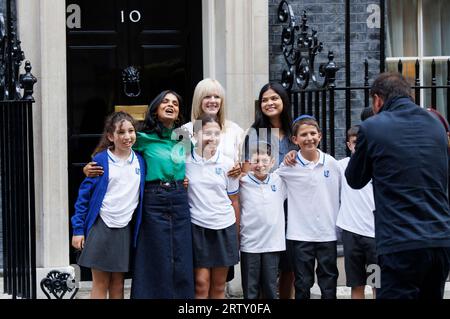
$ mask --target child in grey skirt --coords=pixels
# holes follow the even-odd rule
[[[85,178],[80,186],[74,215],[71,219],[73,228],[72,247],[82,251],[77,264],[92,269],[92,279],[91,299],[104,299],[108,297],[112,299],[123,299],[124,293],[124,274],[129,271],[130,260],[131,240],[135,244],[142,214],[142,200],[145,177],[145,164],[142,157],[130,149],[136,140],[135,126],[133,118],[125,112],[115,112],[106,119],[104,132],[99,144],[93,154],[93,160],[104,168],[104,175]],[[134,230],[131,229],[131,219],[135,218]]]

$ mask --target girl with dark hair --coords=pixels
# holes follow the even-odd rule
[[[184,134],[177,128],[181,123],[180,109],[182,105],[181,97],[174,91],[167,90],[160,93],[149,105],[142,128],[137,134],[137,139],[133,149],[141,153],[148,168],[145,180],[145,193],[143,199],[143,215],[135,253],[133,277],[131,291],[131,298],[142,299],[185,299],[194,298],[194,284],[191,227],[187,193],[183,183],[185,175],[185,163],[186,155],[190,150],[190,142],[188,133]],[[89,163],[84,170],[86,175],[97,174],[96,168]]]
[[[291,140],[292,131],[291,128],[290,103],[288,94],[281,84],[272,82],[263,86],[260,91],[258,99],[258,107],[256,110],[255,120],[247,132],[244,140],[243,151],[243,171],[246,172],[250,170],[250,156],[249,152],[253,146],[262,141],[266,142],[271,145],[272,155],[275,159],[274,170],[282,162],[286,154],[292,150],[298,150],[298,148]],[[281,299],[288,299],[293,297],[293,290],[294,274],[285,252],[282,252],[280,260],[279,295]],[[285,205],[285,214],[287,210],[287,205]]]
[[[141,221],[142,211],[142,198],[144,193],[145,165],[143,158],[131,149],[136,140],[135,126],[133,118],[125,112],[115,112],[106,119],[103,135],[93,155],[93,159],[105,168],[104,175],[96,177],[86,177],[80,186],[74,215],[71,219],[73,229],[72,246],[81,252],[78,262],[79,265],[90,268],[92,272],[92,284],[91,299],[103,299],[109,296],[110,299],[124,299],[124,274],[130,270],[130,252],[133,232],[135,244]],[[135,221],[133,230],[131,224],[133,218]]]

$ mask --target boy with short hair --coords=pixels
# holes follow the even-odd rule
[[[364,291],[367,280],[366,266],[370,265],[377,264],[377,260],[375,248],[374,211],[375,210],[372,183],[368,183],[365,187],[359,190],[352,189],[347,183],[344,177],[345,171],[350,159],[348,157],[338,161],[341,171],[342,176],[341,181],[341,204],[337,220],[337,226],[342,229],[342,237],[344,249],[344,261],[346,276],[346,285],[351,288],[351,295],[352,299],[365,299]],[[353,155],[354,153],[359,126],[353,126],[347,132],[347,146]],[[373,294],[375,297],[375,289],[373,289]]]
[[[251,149],[250,171],[240,181],[240,200],[241,204],[240,233],[241,271],[244,299],[257,299],[261,297],[268,299],[277,299],[277,278],[280,253],[286,249],[285,238],[285,221],[283,204],[286,197],[286,188],[280,177],[274,173],[269,173],[275,163],[270,144],[261,141]]]
[[[295,277],[295,299],[310,299],[310,289],[314,283],[314,267],[317,260],[317,279],[321,291],[322,299],[335,299],[338,275],[337,262],[337,246],[336,219],[339,208],[340,186],[341,175],[337,161],[331,156],[322,152],[318,147],[321,137],[320,128],[315,118],[309,115],[303,115],[294,120],[292,141],[301,148],[296,157],[296,164],[292,166],[281,165],[277,172],[286,184],[288,192],[287,249],[292,261]]]

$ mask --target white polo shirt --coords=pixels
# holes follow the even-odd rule
[[[318,150],[319,154],[319,159],[317,163],[311,162],[301,157],[300,150],[297,154],[297,164],[292,167],[286,166],[282,163],[276,173],[285,181],[288,192],[288,210],[287,231],[286,238],[290,240],[313,242],[320,242],[333,241],[337,240],[336,229],[336,220],[339,209],[340,187],[340,181],[341,177],[339,167],[337,162],[333,157]]]
[[[240,250],[249,253],[260,253],[282,251],[286,250],[285,221],[283,203],[287,196],[286,186],[280,177],[276,173],[269,174],[265,180],[261,181],[254,176],[252,172],[250,172],[240,180],[240,199],[241,207],[240,230]]]
[[[342,229],[361,235],[374,238],[375,236],[374,217],[374,213],[375,208],[372,181],[370,181],[366,186],[359,190],[352,189],[348,184],[345,177],[345,170],[351,158],[347,157],[338,162],[341,172],[341,204],[337,220],[337,226]]]
[[[208,229],[223,229],[230,226],[236,222],[235,212],[228,195],[238,194],[239,190],[239,180],[227,177],[227,172],[233,167],[234,163],[230,158],[222,155],[218,150],[215,155],[208,160],[206,160],[193,151],[191,155],[186,162],[186,176],[189,180],[188,193],[188,197],[192,223]]]
[[[218,146],[218,150],[227,157],[233,159],[236,163],[239,159],[239,154],[243,136],[244,136],[244,130],[240,126],[235,123],[231,121],[225,120],[225,128],[221,130],[220,142]],[[189,122],[181,126],[188,130],[190,134],[191,140],[194,145],[196,144],[196,140],[193,136],[193,122]]]
[[[107,226],[111,228],[121,228],[127,226],[131,219],[139,201],[140,175],[140,169],[139,160],[132,149],[128,159],[124,160],[117,157],[109,150],[107,150],[108,158],[108,183],[107,190],[100,209],[100,216]]]

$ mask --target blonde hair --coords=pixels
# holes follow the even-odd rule
[[[220,97],[221,101],[218,112],[216,116],[221,127],[225,130],[225,91],[222,85],[216,80],[209,78],[205,78],[196,85],[193,96],[191,113],[191,117],[192,123],[199,119],[204,113],[202,107],[202,102],[205,97],[212,94],[212,93],[216,94]]]

